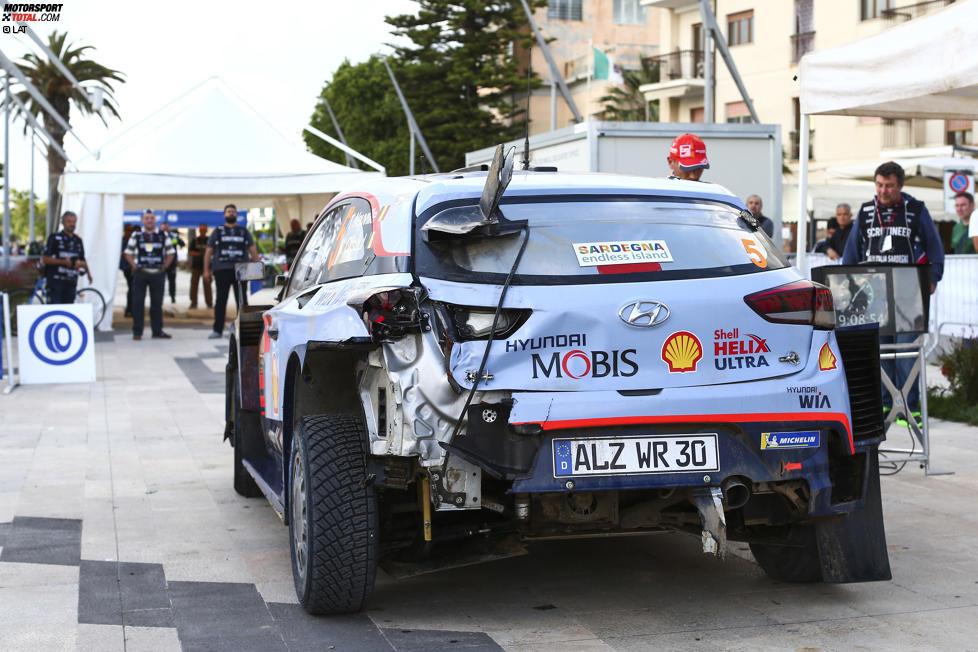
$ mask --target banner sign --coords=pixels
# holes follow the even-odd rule
[[[974,194],[975,190],[974,177],[974,172],[971,170],[956,170],[944,169],[944,186],[945,212],[951,215],[955,215],[954,203],[956,195],[961,192],[969,192]]]
[[[18,333],[18,356],[21,384],[88,382],[95,382],[94,334],[92,324],[92,306],[85,304],[55,304],[51,305],[22,305],[17,307]]]

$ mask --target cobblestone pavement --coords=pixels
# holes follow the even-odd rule
[[[700,554],[697,538],[676,534],[534,544],[527,556],[403,580],[380,575],[373,599],[363,614],[336,618],[308,618],[296,604],[289,564],[288,531],[264,500],[240,498],[232,489],[232,451],[222,439],[224,343],[206,339],[208,327],[172,324],[173,339],[133,341],[124,327],[97,338],[97,383],[19,387],[0,402],[0,651],[70,650],[372,650],[509,649],[513,650],[746,649],[978,649],[978,555],[974,553],[978,516],[972,506],[978,485],[978,429],[932,420],[933,466],[956,474],[928,477],[912,466],[882,482],[893,581],[858,585],[785,585],[766,578],[741,545],[724,563]]]

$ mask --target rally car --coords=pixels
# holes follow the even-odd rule
[[[876,330],[836,330],[829,289],[800,277],[737,198],[720,186],[698,182],[513,169],[499,149],[492,167],[443,175],[370,181],[335,198],[317,218],[282,285],[276,305],[245,308],[232,333],[227,371],[227,429],[234,452],[234,487],[242,496],[265,496],[288,525],[296,594],[311,614],[361,610],[370,596],[377,566],[405,573],[515,554],[532,540],[675,529],[697,534],[705,551],[722,556],[728,539],[747,541],[763,570],[778,580],[844,582],[890,578],[881,511],[877,448],[883,437]]]

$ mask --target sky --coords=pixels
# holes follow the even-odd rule
[[[390,52],[385,44],[394,41],[384,16],[416,12],[417,4],[411,0],[321,0],[317,2],[275,3],[251,0],[208,0],[204,2],[124,2],[117,0],[65,0],[58,23],[32,23],[33,29],[45,43],[52,29],[68,32],[71,43],[94,46],[87,57],[125,74],[126,82],[117,86],[114,94],[123,120],[110,119],[107,128],[95,117],[83,118],[73,109],[70,122],[85,145],[93,150],[210,76],[219,76],[284,134],[301,144],[300,130],[308,123],[322,86],[345,58],[358,63],[376,52]],[[28,189],[30,176],[30,153],[21,122],[15,122],[10,129],[10,175],[12,188]],[[27,35],[0,34],[0,50],[15,63],[28,51],[39,52]],[[42,199],[46,197],[47,179],[46,161],[39,154],[35,156],[35,193]],[[86,150],[70,134],[66,139],[66,151],[71,159],[81,158]]]

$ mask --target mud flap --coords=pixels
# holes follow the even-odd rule
[[[870,461],[868,474],[865,504],[863,508],[844,516],[828,519],[819,519],[815,525],[815,535],[819,556],[823,581],[829,583],[842,583],[889,580],[891,576],[884,529],[878,459],[878,450],[875,446],[869,454]]]

